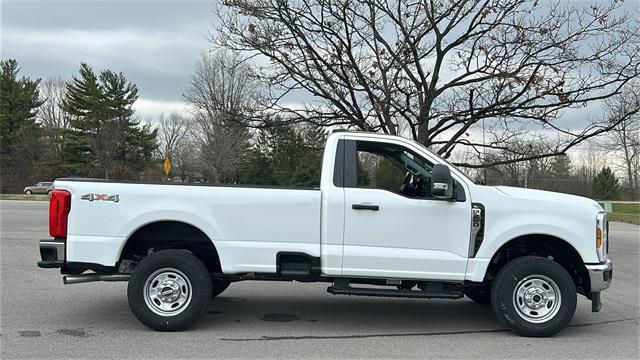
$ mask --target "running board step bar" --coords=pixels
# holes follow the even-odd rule
[[[327,288],[327,292],[336,295],[370,296],[383,297],[415,298],[438,298],[455,299],[462,298],[464,295],[462,291],[436,291],[430,290],[426,291],[420,290],[393,289],[383,288],[369,288],[341,287],[331,286]]]

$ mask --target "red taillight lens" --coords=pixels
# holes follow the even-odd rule
[[[50,197],[49,218],[49,230],[50,236],[57,238],[65,238],[67,235],[67,220],[70,209],[71,201],[71,195],[69,192],[62,190],[53,190]]]

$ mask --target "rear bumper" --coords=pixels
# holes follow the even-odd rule
[[[41,268],[62,268],[64,264],[65,258],[65,242],[52,239],[45,239],[40,241],[39,248],[41,257],[41,261],[38,261],[37,265]]]

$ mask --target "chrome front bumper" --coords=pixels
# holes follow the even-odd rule
[[[605,262],[600,264],[586,265],[586,267],[589,273],[591,289],[590,292],[599,292],[609,288],[611,284],[613,272],[613,262],[608,258]]]

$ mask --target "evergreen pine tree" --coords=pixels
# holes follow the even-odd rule
[[[605,167],[594,177],[592,187],[592,194],[594,199],[601,200],[614,200],[617,198],[619,191],[619,185],[618,180],[613,173],[609,167]]]
[[[399,189],[399,184],[402,184],[406,173],[395,165],[389,160],[385,158],[381,158],[379,163],[375,170],[376,183],[376,187],[388,190],[396,193]]]
[[[563,179],[569,178],[571,176],[572,172],[571,160],[568,155],[560,155],[553,158],[551,165],[551,174],[554,178]]]
[[[288,123],[277,117],[268,120],[266,127],[259,129],[254,146],[247,159],[241,179],[241,183],[250,184],[285,186],[302,186],[315,187],[319,186],[323,151],[326,134],[322,128]]]
[[[551,176],[550,183],[547,188],[552,191],[569,193],[572,189],[572,185],[571,180],[573,178],[572,173],[571,158],[567,155],[560,155],[553,158],[551,164],[550,174]]]
[[[69,168],[78,172],[78,175],[91,176],[99,175],[92,171],[91,166],[93,160],[98,159],[102,167],[104,176],[108,179],[109,163],[110,158],[105,159],[107,155],[100,138],[118,137],[115,133],[109,134],[106,125],[106,103],[104,99],[104,91],[97,76],[87,64],[82,63],[79,70],[79,75],[73,77],[71,81],[66,84],[66,97],[63,101],[63,110],[70,115],[70,129],[66,135],[65,147],[68,158]]]
[[[38,86],[40,79],[35,80],[25,77],[18,79],[19,68],[16,59],[8,59],[0,62],[0,139],[1,145],[0,158],[2,178],[1,185],[2,192],[19,192],[26,184],[36,180],[31,178],[35,164],[38,158],[40,143],[40,126],[35,122],[38,109],[42,102],[39,98]]]
[[[321,174],[322,160],[324,145],[326,139],[326,135],[324,128],[307,124],[300,127],[299,146],[298,150],[299,154],[296,163],[296,174],[294,185],[302,186],[319,187]]]
[[[63,103],[63,109],[71,115],[70,125],[76,136],[75,147],[81,149],[84,145],[91,151],[87,153],[80,151],[84,156],[80,163],[92,158],[96,159],[100,167],[100,174],[106,178],[115,177],[136,177],[141,170],[152,162],[152,153],[156,146],[156,131],[149,126],[141,126],[134,113],[133,106],[138,97],[138,90],[136,85],[128,81],[122,73],[116,73],[110,70],[101,70],[99,77],[87,64],[82,63],[78,75],[67,84],[66,98]]]

